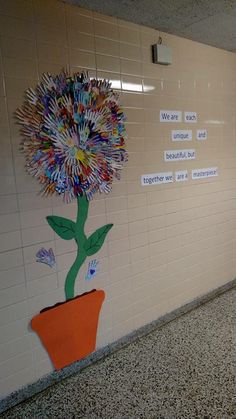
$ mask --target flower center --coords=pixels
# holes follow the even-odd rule
[[[76,153],[75,155],[77,160],[82,162],[83,163],[86,159],[85,154],[83,150],[79,149]]]

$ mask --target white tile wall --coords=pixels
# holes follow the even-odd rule
[[[14,286],[8,287],[10,288],[2,289],[0,292],[0,308],[2,308],[16,303],[25,300],[27,296],[25,283],[20,285]]]
[[[52,371],[51,362],[39,339],[30,329],[29,321],[40,309],[64,300],[64,283],[68,270],[76,257],[76,243],[58,238],[46,223],[45,216],[52,214],[76,219],[76,202],[66,206],[60,197],[41,197],[39,183],[25,172],[24,159],[19,149],[20,140],[19,127],[15,124],[14,111],[22,103],[24,90],[36,84],[44,71],[58,72],[63,67],[73,71],[88,69],[91,76],[110,79],[120,93],[127,119],[129,162],[123,171],[121,181],[114,182],[112,194],[99,196],[91,203],[86,228],[87,235],[107,222],[114,224],[103,247],[95,257],[99,260],[99,271],[92,283],[84,280],[90,257],[80,271],[76,285],[76,293],[82,293],[95,287],[105,289],[106,297],[100,316],[97,343],[98,347],[105,345],[194,298],[234,278],[236,265],[235,255],[236,199],[235,116],[234,109],[236,96],[235,83],[236,58],[234,54],[165,34],[161,34],[165,43],[171,46],[174,58],[172,66],[162,67],[151,63],[150,46],[160,36],[158,31],[125,22],[54,0],[11,0],[11,2],[0,1],[0,209],[0,378],[0,393],[2,397]],[[170,138],[171,125],[159,123],[159,109],[195,110],[198,114],[198,124],[190,129],[207,128],[209,138],[203,143],[193,143],[197,153],[196,161],[169,164],[169,170],[219,166],[219,178],[142,188],[140,180],[142,174],[168,170],[162,156],[165,150],[174,148]],[[40,247],[52,248],[56,256],[56,268],[36,262],[35,256]],[[224,121],[224,125],[212,124],[213,120]],[[187,128],[183,123],[178,128]]]
[[[40,243],[52,240],[54,239],[54,234],[53,230],[49,229],[47,225],[43,225],[45,226],[33,227],[25,229],[22,229],[22,238],[23,246],[27,246],[36,244],[37,243],[41,244]]]
[[[13,286],[21,284],[24,284],[25,280],[25,271],[23,266],[19,266],[21,267],[16,267],[11,269],[5,270],[0,271],[0,290],[2,289],[6,289]]]
[[[9,375],[5,378],[0,380],[0,393],[2,397],[6,396],[10,393],[34,381],[40,377],[36,377],[33,366],[33,362],[29,363],[28,364],[27,368],[23,369],[20,371],[16,373]]]
[[[25,335],[20,338],[1,345],[0,346],[0,365],[2,364],[1,363],[17,356],[23,353],[29,353],[31,349],[30,341],[29,336]]]
[[[20,229],[19,214],[17,213],[9,213],[0,216],[0,233],[3,233],[12,232],[16,230]]]
[[[15,267],[23,265],[23,258],[22,249],[20,248],[15,250],[0,253],[0,262],[1,270],[6,270]]]
[[[26,331],[28,327],[28,319],[26,318],[22,318],[22,319],[11,322],[11,321],[8,316],[8,320],[5,325],[1,326],[0,329],[0,344],[7,343],[23,336],[24,336]],[[15,308],[13,308],[13,312],[15,315],[16,311]]]
[[[27,307],[27,301],[25,300],[19,303],[15,303],[14,305],[10,305],[0,310],[0,327],[2,326],[6,326],[10,323],[14,322],[14,321],[23,319],[27,317],[27,312],[28,314]],[[3,341],[4,343],[4,338]]]

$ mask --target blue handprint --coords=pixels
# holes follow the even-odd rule
[[[85,280],[92,280],[95,276],[97,273],[99,269],[98,266],[99,262],[95,259],[91,261],[90,260],[88,267],[87,273],[85,277]]]
[[[36,254],[36,262],[38,262],[46,264],[52,268],[56,266],[55,256],[52,248],[51,248],[48,250],[44,249],[46,248],[40,248]]]

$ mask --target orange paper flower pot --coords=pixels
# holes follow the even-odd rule
[[[59,369],[74,362],[83,358],[95,350],[97,330],[100,310],[105,297],[104,291],[100,290],[94,290],[88,293],[43,311],[31,319],[31,327],[37,333],[40,338],[50,357],[55,368]]]

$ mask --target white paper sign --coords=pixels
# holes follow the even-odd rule
[[[171,172],[163,172],[159,173],[147,174],[141,176],[141,182],[142,186],[147,186],[159,184],[164,183],[169,183],[173,182],[173,173]]]
[[[205,129],[199,129],[201,130],[197,130],[196,137],[196,139],[200,141],[208,139],[207,138],[207,130]]]
[[[197,121],[197,113],[195,112],[184,112],[184,121],[187,123],[196,123]]]
[[[218,168],[216,167],[212,167],[214,168],[210,168],[196,169],[192,170],[192,180],[199,179],[205,178],[218,176]]]
[[[173,130],[172,129],[171,134],[172,141],[191,141],[192,139],[192,130]]]
[[[187,170],[183,170],[181,171],[176,171],[175,174],[175,181],[178,182],[187,181],[188,179],[188,172]]]
[[[182,122],[182,113],[181,111],[165,110],[160,110],[160,122]]]
[[[164,160],[167,161],[172,161],[187,160],[191,160],[195,159],[195,150],[193,149],[188,149],[186,150],[170,150],[164,151]]]

